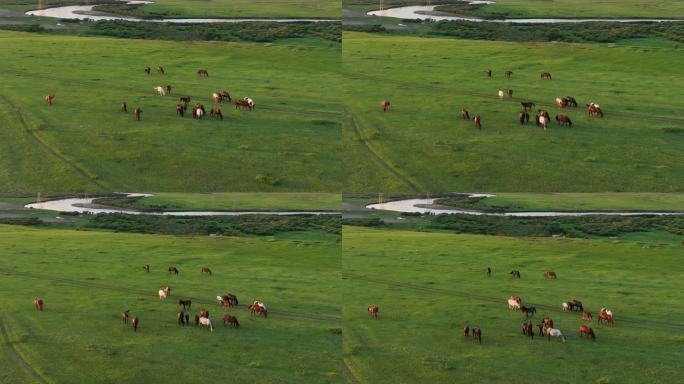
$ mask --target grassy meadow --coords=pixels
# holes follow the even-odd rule
[[[219,383],[227,377],[240,382],[284,383],[291,382],[337,383],[343,381],[339,369],[340,339],[339,290],[339,237],[314,231],[254,237],[167,236],[0,225],[0,247],[3,256],[0,260],[0,290],[3,294],[0,315],[4,330],[0,335],[0,382],[71,382],[106,383],[117,382],[184,383],[205,380]],[[203,306],[209,310],[215,329],[213,333],[192,326],[184,328],[176,324],[177,301],[185,296],[193,299],[192,316]],[[244,307],[258,297],[269,306],[269,319],[251,317]],[[215,304],[215,295],[235,293],[241,302],[239,307],[225,310]],[[137,333],[121,323],[120,313],[127,308],[141,319]],[[238,316],[241,326],[238,330],[223,327],[220,320],[223,312]],[[156,291],[167,284],[172,287],[172,295],[165,301],[159,301]],[[45,311],[39,314],[30,304],[36,295],[45,300]],[[165,270],[172,264],[180,269],[179,276],[170,276]],[[214,276],[200,275],[201,266],[211,266]],[[151,264],[150,274],[143,273],[142,264]]]
[[[684,378],[679,367],[679,357],[684,350],[684,327],[678,277],[681,273],[681,236],[658,232],[622,234],[618,238],[568,239],[466,235],[385,229],[371,229],[347,226],[344,230],[343,255],[344,300],[343,309],[343,354],[346,364],[360,382],[385,383],[445,382],[514,383],[608,383],[679,382]],[[566,344],[536,336],[532,341],[521,334],[520,325],[524,320],[519,313],[507,309],[506,300],[513,294],[521,296],[524,303],[535,305],[539,311],[533,318],[536,324],[546,313],[568,338]],[[594,315],[603,305],[612,309],[616,320],[615,328],[588,323],[596,331],[597,342],[579,338],[578,327],[582,322],[577,313],[561,313],[560,303],[573,298],[580,299]],[[482,346],[462,337],[463,324],[482,327]],[[379,305],[379,321],[371,321],[365,309],[370,305]],[[558,274],[558,280],[546,280],[542,273],[551,269]],[[512,279],[508,273],[513,268],[521,271],[522,279]],[[494,271],[488,279],[484,271],[489,265]]]
[[[5,59],[3,88],[0,92],[0,132],[4,138],[0,144],[0,181],[4,192],[44,191],[49,192],[141,190],[197,192],[232,191],[335,191],[340,189],[340,107],[337,92],[329,92],[341,84],[334,68],[340,65],[339,46],[290,41],[279,44],[150,41],[41,35],[13,32],[0,32],[0,53]],[[229,104],[222,104],[224,121],[207,117],[201,121],[176,116],[175,109],[179,96],[189,96],[211,109],[211,93],[226,89],[235,98],[252,97],[257,105],[255,111],[237,110]],[[163,97],[155,96],[153,86],[172,84],[172,95]],[[167,73],[146,75],[142,68],[162,65]],[[48,107],[43,100],[49,92],[56,95],[53,107]],[[142,122],[135,121],[132,109],[142,107]],[[122,99],[128,103],[129,114],[118,111]],[[210,77],[199,77],[195,72],[200,68],[208,69]]]
[[[346,80],[343,94],[346,116],[343,122],[347,191],[447,191],[451,190],[525,192],[681,191],[684,187],[679,176],[684,172],[678,151],[684,144],[684,110],[678,101],[684,73],[683,67],[671,65],[684,59],[684,51],[663,42],[637,40],[615,44],[519,43],[384,35],[344,32],[343,75]],[[518,121],[520,101],[536,101],[537,107],[549,110],[552,122],[546,133],[532,123],[522,127]],[[600,103],[606,118],[588,117],[583,107],[556,109],[554,99],[567,95],[576,97],[581,107],[589,102]],[[482,131],[459,117],[462,108],[482,117]],[[559,113],[569,115],[574,124],[572,128],[557,126],[552,116]],[[513,98],[500,100],[497,95],[499,89],[514,89]],[[384,99],[392,101],[391,111],[383,113],[379,102]],[[540,80],[541,71],[551,72],[554,80]],[[514,71],[511,80],[503,77],[506,70]],[[489,79],[483,71],[493,69],[493,76]]]

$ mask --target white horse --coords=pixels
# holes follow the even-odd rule
[[[158,96],[166,96],[166,92],[163,87],[159,86],[155,86],[157,87],[154,87],[154,90]]]
[[[215,104],[216,103],[220,103],[222,99],[221,95],[217,94],[219,93],[214,93],[212,94],[212,98]]]
[[[213,327],[210,319],[204,317],[200,317],[199,322],[200,326],[207,327],[212,333],[213,331]]]
[[[163,300],[167,298],[167,294],[165,290],[161,289],[158,292],[158,293],[160,300]]]
[[[562,305],[562,309],[565,313],[566,312],[569,310],[569,304],[567,302],[563,302]]]
[[[218,295],[216,296],[217,304],[222,306],[224,301],[222,296]]]
[[[565,104],[564,101],[560,98],[557,97],[555,100],[557,105],[557,107],[562,108],[566,105]]]
[[[544,116],[540,116],[539,120],[540,124],[543,128],[545,131],[547,128],[549,123],[548,119]]]
[[[247,101],[247,102],[251,108],[254,108],[255,104],[252,98],[248,97],[245,97],[244,100]]]
[[[499,98],[502,99],[504,98],[504,92],[503,90],[499,90],[498,93]]]
[[[591,106],[589,107],[596,107],[594,108],[600,109],[600,105],[593,102],[592,101],[589,105]]]
[[[509,299],[507,300],[509,309],[518,310],[520,309],[520,305],[517,300]]]
[[[195,114],[197,119],[202,119],[204,112],[201,108],[196,108],[195,110]]]
[[[548,328],[547,330],[546,328],[546,332],[549,342],[551,337],[555,337],[559,338],[563,343],[567,342],[565,337],[559,329],[552,328]]]

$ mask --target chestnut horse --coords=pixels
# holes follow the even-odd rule
[[[34,301],[33,299],[33,304],[36,310],[41,311],[43,311],[44,305],[44,304],[43,300],[39,297],[35,297]]]
[[[142,109],[138,107],[134,110],[134,114],[137,121],[140,121],[141,119]]]
[[[133,328],[134,332],[137,332],[137,329],[139,325],[139,318],[136,316],[132,318],[131,324]]]
[[[561,124],[566,125],[570,127],[572,127],[572,122],[570,118],[568,116],[560,114],[555,116],[555,120],[557,121],[557,124]]]
[[[229,314],[224,314],[223,317],[223,322],[224,326],[228,325],[228,324],[232,327],[236,328],[236,329],[240,327],[237,317],[233,316]]]
[[[380,104],[383,111],[384,112],[388,111],[390,108],[390,101],[388,100],[382,100]]]
[[[473,121],[477,129],[480,130],[482,129],[481,120],[480,116],[478,115],[476,115],[473,119]]]
[[[605,322],[610,326],[612,327],[614,325],[614,321],[613,316],[605,312],[599,312],[598,323]]]
[[[592,328],[586,325],[580,325],[579,327],[580,337],[583,337],[581,336],[586,335],[592,339],[592,341],[596,341],[596,337]]]
[[[213,107],[210,111],[210,116],[215,117],[221,120],[223,120],[223,115],[221,109],[217,107]]]
[[[479,344],[481,344],[482,336],[482,332],[480,328],[478,327],[474,327],[472,331],[473,338],[478,341]]]
[[[369,306],[367,310],[371,317],[371,320],[377,320],[378,318],[378,314],[379,310],[377,306]]]
[[[177,314],[177,323],[180,325],[184,326],[188,325],[186,321],[186,315],[184,311],[182,311]]]
[[[552,271],[547,271],[545,272],[544,273],[544,277],[549,278],[551,278],[556,279],[557,277],[556,273]]]
[[[552,77],[550,73],[548,72],[542,72],[540,76],[542,80],[545,79],[552,80]]]
[[[181,104],[177,104],[176,107],[176,113],[182,117],[184,116],[185,110],[185,106]]]
[[[170,95],[172,90],[172,86],[169,84],[168,84],[165,86],[167,94],[169,94]]]
[[[51,106],[53,102],[55,95],[53,94],[49,94],[45,96],[45,100],[48,105]]]
[[[534,333],[533,329],[532,322],[529,323],[525,322],[524,324],[523,322],[522,328],[523,334],[527,335],[529,338],[533,339],[534,337]]]
[[[202,267],[201,270],[201,274],[208,273],[206,274],[212,275],[212,270],[208,267]]]
[[[581,319],[584,320],[593,321],[593,317],[590,312],[583,310],[582,309],[581,315]]]
[[[236,109],[242,108],[246,108],[251,111],[253,109],[253,105],[251,104],[246,100],[237,100],[233,103],[236,107]]]
[[[129,320],[129,310],[124,310],[126,311],[122,312],[122,320],[124,324],[128,324]]]
[[[468,325],[465,325],[463,328],[463,335],[464,337],[468,337],[469,335],[470,329]]]
[[[266,308],[255,303],[253,303],[248,307],[250,311],[251,315],[255,315],[255,314],[263,316],[264,318],[268,318],[267,317],[268,312]]]
[[[223,305],[225,307],[230,307],[237,306],[238,304],[238,300],[236,296],[236,295],[229,293],[229,294],[222,296],[217,296],[217,300],[219,304],[219,305]]]
[[[461,115],[463,119],[468,121],[470,120],[470,116],[467,110],[462,108]]]
[[[594,103],[589,103],[591,104],[587,104],[587,112],[589,116],[596,116],[602,118],[603,118],[604,115],[601,108],[596,104]]]
[[[121,112],[125,112],[126,113],[128,112],[127,108],[127,104],[124,100],[123,102],[122,100],[120,108]]]

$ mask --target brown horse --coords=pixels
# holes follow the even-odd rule
[[[49,94],[45,96],[45,100],[48,105],[51,106],[53,102],[55,95],[53,94]]]
[[[592,339],[592,341],[596,341],[596,337],[592,328],[588,326],[584,325],[580,325],[579,327],[580,337],[583,337],[581,336],[586,335]]]
[[[132,318],[131,324],[133,328],[134,332],[137,332],[137,329],[139,325],[139,318],[136,316]]]
[[[138,107],[136,109],[135,107],[134,114],[137,121],[141,121],[142,108]]]
[[[544,273],[544,277],[547,278],[551,278],[556,279],[557,277],[556,273],[553,271],[547,271],[545,272]]]
[[[172,86],[169,84],[168,84],[165,86],[167,93],[168,94],[170,95],[172,90]]]
[[[198,75],[201,76],[208,77],[209,75],[207,70],[205,69],[199,69],[197,72]]]
[[[126,112],[128,112],[127,107],[127,103],[124,101],[121,102],[120,111],[122,112],[128,113]]]
[[[201,269],[201,273],[202,275],[206,273],[210,275],[212,275],[212,270],[208,267],[202,267]]]
[[[481,121],[481,117],[478,115],[476,115],[473,119],[473,121],[477,129],[480,130],[482,129]]]
[[[465,120],[470,121],[470,116],[467,110],[462,108],[461,115],[464,121]]]
[[[378,319],[378,315],[379,309],[377,306],[369,306],[367,310],[370,315],[371,319],[372,320],[376,320]]]
[[[508,70],[509,71],[505,71],[505,77],[507,78],[511,78],[511,77],[513,73],[512,71]]]
[[[518,270],[514,270],[509,273],[513,278],[521,278],[521,274],[520,273]]]
[[[178,325],[182,325],[183,326],[187,325],[185,319],[186,314],[184,313],[186,312],[182,311],[177,314],[177,321]]]
[[[223,322],[224,326],[228,325],[228,324],[232,327],[239,329],[239,323],[238,318],[229,314],[224,314],[223,317]]]
[[[177,104],[176,107],[176,113],[182,117],[183,117],[185,112],[186,108],[183,104]]]
[[[576,107],[578,106],[577,102],[575,98],[571,96],[566,96],[562,99],[564,103],[564,104],[569,106]]]
[[[201,308],[200,311],[199,315],[200,317],[209,318],[209,313],[205,308]]]
[[[217,107],[213,107],[210,111],[210,116],[215,117],[221,120],[223,120],[223,115],[221,109]]]
[[[479,344],[481,344],[482,336],[482,332],[480,328],[478,327],[474,327],[472,331],[473,338],[478,341]]]
[[[233,103],[236,107],[236,109],[242,108],[246,108],[250,110],[250,112],[253,108],[253,107],[247,100],[239,99],[241,100],[237,100]]]
[[[43,300],[39,297],[35,297],[34,301],[33,299],[33,304],[36,310],[41,311],[43,311],[44,304]]]
[[[530,110],[534,108],[536,106],[534,102],[527,101],[525,102],[521,102],[521,104],[523,108],[523,110]]]
[[[568,125],[566,126],[572,127],[572,122],[570,118],[568,116],[560,114],[555,116],[555,120],[557,121],[557,124]]]
[[[122,320],[124,324],[128,324],[129,320],[129,310],[125,310],[121,315],[122,316]]]
[[[470,329],[468,325],[466,324],[463,328],[463,335],[464,337],[468,337],[469,335]]]
[[[508,89],[508,97],[511,98],[513,97],[513,91],[512,89]]]
[[[544,335],[544,331],[545,327],[544,323],[539,323],[541,324],[537,324],[539,335],[539,336],[543,336]]]
[[[543,321],[543,325],[547,328],[553,328],[554,324],[553,320],[549,317],[548,316],[544,316]]]
[[[533,329],[532,322],[527,323],[526,321],[524,324],[523,322],[522,328],[523,334],[527,335],[529,338],[533,339],[534,337],[534,333]]]
[[[178,303],[179,306],[183,306],[184,311],[186,308],[189,309],[191,308],[192,301],[189,299],[180,299]]]
[[[251,315],[256,315],[254,314],[260,315],[266,318],[268,313],[267,309],[255,303],[253,304],[252,304],[248,307],[250,311]]]
[[[165,72],[162,66],[158,66],[156,70],[158,72],[156,73],[165,74]]]
[[[146,73],[146,74],[150,75],[151,73],[151,68],[148,66],[144,68],[144,70]]]
[[[614,324],[614,320],[612,315],[605,313],[599,313],[598,321],[599,323],[604,322],[605,322],[610,326],[612,327]]]
[[[583,310],[581,312],[581,319],[584,320],[593,321],[593,317],[590,312]]]
[[[552,77],[550,73],[548,72],[542,72],[540,76],[543,81],[545,79],[552,80]]]
[[[488,69],[484,72],[486,73],[488,77],[492,77],[492,70],[490,69]]]
[[[179,101],[183,102],[187,108],[187,104],[190,103],[191,99],[191,97],[187,96],[183,96],[179,98]]]
[[[519,121],[522,126],[528,122],[529,122],[529,113],[522,111],[519,114]]]
[[[602,118],[603,118],[604,115],[600,107],[592,103],[591,104],[587,104],[587,112],[589,116],[596,116]]]
[[[388,100],[382,100],[380,104],[383,111],[384,112],[388,111],[390,108],[390,101]]]
[[[180,274],[179,273],[179,270],[174,266],[170,266],[168,269],[168,273],[170,274],[172,273],[176,275]]]

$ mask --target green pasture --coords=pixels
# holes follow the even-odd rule
[[[1,225],[0,230],[0,290],[3,294],[0,315],[5,331],[0,334],[0,378],[2,382],[31,382],[32,373],[51,383],[77,382],[100,383],[122,382],[185,383],[199,380],[276,383],[333,383],[342,381],[339,365],[340,343],[339,292],[338,284],[340,259],[338,237],[318,232],[291,233],[269,237],[182,237],[83,231]],[[192,316],[203,306],[208,309],[215,328],[213,333],[192,326],[184,328],[176,324],[177,301],[185,296],[193,299]],[[258,297],[269,306],[269,319],[251,317],[244,307]],[[238,308],[224,309],[215,304],[215,295],[235,293],[241,302]],[[140,318],[138,333],[121,323],[120,312],[127,309]],[[239,317],[240,329],[223,328],[220,319],[224,312]],[[172,286],[172,294],[166,301],[160,301],[156,292],[165,285]],[[45,311],[39,314],[30,304],[36,295],[45,300]],[[178,266],[180,274],[172,277],[165,270],[171,265]],[[201,266],[211,266],[214,276],[200,275]],[[142,264],[151,264],[150,274],[143,273]]]
[[[395,192],[408,191],[597,192],[617,192],[640,191],[675,192],[684,189],[680,175],[684,172],[679,149],[684,145],[684,109],[678,101],[683,86],[684,67],[673,64],[684,59],[684,51],[670,45],[643,44],[638,41],[622,44],[518,43],[382,35],[345,32],[343,55],[343,101],[347,118],[343,119],[343,146],[345,150],[346,192],[376,191]],[[521,126],[518,119],[522,101],[532,101],[550,113],[552,122],[547,132],[532,124]],[[581,107],[558,109],[555,105],[555,97],[574,96]],[[583,107],[588,102],[599,103],[606,114],[603,119],[588,116]],[[481,117],[482,131],[460,117],[461,108]],[[567,114],[575,124],[570,128],[556,125],[555,114]],[[498,91],[513,89],[513,98],[498,99]],[[383,112],[379,102],[386,98],[392,102],[390,112]],[[541,71],[550,71],[554,80],[540,80]],[[489,67],[494,71],[491,79],[484,73]],[[514,72],[509,80],[503,75],[508,69]]]
[[[248,43],[151,41],[42,35],[0,31],[0,54],[4,59],[4,78],[0,96],[0,179],[4,192],[131,191],[148,190],[181,192],[249,191],[337,191],[341,184],[340,160],[339,95],[334,91],[341,83],[336,69],[340,64],[339,46],[311,45],[290,41],[280,45]],[[212,93],[227,89],[234,98],[252,97],[257,105],[255,111],[237,110],[228,103],[220,104],[225,119],[221,121],[208,117]],[[193,103],[202,102],[207,109],[207,116],[201,121],[176,116],[175,108],[180,96],[192,96]],[[163,97],[154,95],[153,87],[172,84],[172,95]],[[43,99],[49,92],[56,95],[53,106],[48,107]],[[142,122],[135,121],[132,110],[142,107]],[[127,101],[129,113],[119,112],[121,100]],[[200,77],[195,73],[201,68],[209,70],[209,77]],[[165,68],[165,76],[153,71],[159,64]],[[154,69],[149,76],[142,70],[148,65]]]
[[[684,320],[680,298],[681,237],[659,232],[626,234],[614,239],[591,239],[518,238],[346,227],[344,231],[343,256],[344,299],[343,312],[343,354],[346,364],[360,382],[385,383],[447,382],[510,383],[662,383],[683,381],[679,358],[684,349]],[[538,312],[532,319],[536,323],[547,314],[568,338],[566,344],[536,336],[533,341],[522,335],[520,326],[524,319],[519,312],[508,310],[506,300],[513,294],[521,296],[524,304],[537,306]],[[578,298],[594,315],[603,305],[611,308],[617,321],[614,328],[586,321],[597,333],[596,343],[578,336],[578,327],[582,322],[578,313],[563,313],[560,309],[561,302]],[[461,336],[464,324],[483,328],[482,346]],[[371,321],[366,309],[370,304],[379,306],[379,321]],[[558,274],[558,280],[546,280],[542,274],[550,269]],[[521,279],[512,279],[508,273],[513,269],[521,270]],[[489,279],[484,270],[489,266],[494,270]]]

